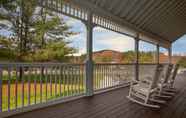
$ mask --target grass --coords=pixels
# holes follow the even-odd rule
[[[83,93],[85,93],[85,73],[72,74],[72,73],[60,75],[54,74],[41,77],[41,75],[39,74],[31,74],[25,73],[23,77],[20,80],[19,76],[17,79],[15,73],[12,73],[10,77],[9,77],[7,73],[3,74],[3,78],[2,79],[3,83],[2,90],[2,107],[3,111],[7,111],[9,109],[16,109],[16,106],[21,107],[39,103],[44,102],[46,102],[46,100],[50,100],[55,99],[60,97],[64,97],[71,96]],[[94,79],[94,89],[99,89],[109,87],[114,85],[117,83],[113,83],[113,79],[117,81],[117,78],[113,78],[111,77],[113,76],[108,73],[94,73],[94,77],[97,79]],[[17,101],[16,98],[16,87],[17,89]],[[107,82],[109,81],[110,83]]]
[[[17,86],[17,107],[28,106],[30,102],[30,105],[33,104],[42,102],[60,97],[72,96],[76,94],[84,93],[85,89],[86,88],[82,85],[67,85],[59,84],[51,83],[53,84],[48,83],[48,84],[43,83],[42,86],[38,83],[34,84],[35,83],[24,83],[24,87],[22,83],[18,83]],[[10,93],[8,91],[8,84],[3,84],[2,99],[2,107],[3,111],[7,111],[9,106],[10,109],[15,109],[16,107],[16,91],[15,93],[16,88],[16,84],[10,84]],[[10,99],[10,104],[8,107],[8,98]],[[8,97],[8,96],[8,92],[10,95],[10,97]],[[29,101],[28,97],[30,96],[30,101]],[[60,91],[60,85],[61,87],[61,94]],[[30,93],[29,90],[29,85],[30,87]],[[46,88],[47,85],[47,90]],[[47,92],[47,97],[46,95]],[[24,94],[24,99],[23,97]],[[22,89],[23,88],[25,89]]]
[[[26,73],[26,71],[22,77],[23,78],[17,77],[14,71],[9,76],[6,70],[3,74],[2,83],[2,111],[6,111],[10,109],[15,109],[17,105],[17,107],[21,107],[39,103],[44,102],[46,102],[46,100],[50,100],[55,99],[60,97],[64,97],[71,96],[85,92],[85,86],[84,77],[83,73],[75,74],[62,74],[64,75],[57,74],[53,74],[41,76],[41,74],[33,73]],[[40,82],[41,83],[43,84],[41,86]],[[16,92],[16,88],[17,90],[17,95]],[[17,96],[17,101],[16,98],[16,94]]]

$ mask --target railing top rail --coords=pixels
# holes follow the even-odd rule
[[[136,63],[95,63],[95,65],[135,65]],[[138,63],[140,65],[157,65],[157,63]],[[159,64],[167,65],[170,63],[161,63]]]
[[[135,65],[135,63],[95,63],[95,65]]]
[[[22,62],[12,63],[13,62],[7,63],[8,62],[4,63],[0,63],[1,68],[2,67],[7,66],[5,67],[12,66],[78,66],[85,65],[83,63],[79,64],[81,63],[76,64],[70,63],[58,63],[60,62],[56,63],[51,62],[49,63],[34,63],[36,62],[32,63],[20,63]]]
[[[4,67],[15,66],[38,66],[36,67],[40,66],[44,67],[53,66],[82,66],[86,64],[82,63],[68,63],[52,62],[47,62],[39,63],[41,62],[37,63],[37,62],[32,63],[16,62],[9,62],[11,63],[7,62],[3,62],[1,63],[0,61],[0,67]],[[114,65],[134,65],[137,63],[95,63],[95,65],[106,65],[104,66],[109,65],[107,66],[111,65],[109,66]],[[157,63],[139,63],[139,65],[157,65]],[[160,64],[166,65],[170,64],[168,63],[162,63]]]

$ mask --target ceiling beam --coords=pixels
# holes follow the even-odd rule
[[[168,0],[159,0],[155,2],[154,1],[154,5],[153,3],[152,6],[145,12],[144,13],[141,17],[138,17],[140,18],[136,21],[136,25],[137,23],[139,27],[143,26],[141,25],[147,22],[150,18],[156,14],[159,10],[160,9],[165,5],[166,1],[170,1]]]
[[[149,3],[148,1],[150,0],[144,0],[142,1],[141,1],[138,3],[137,4],[133,10],[133,12],[129,12],[131,13],[126,17],[126,20],[132,22],[130,21],[137,13],[138,15],[139,11],[143,11],[145,5]],[[142,10],[142,8],[143,8],[143,9]]]
[[[116,15],[118,15],[123,11],[125,11],[126,6],[127,2],[131,1],[129,0],[123,0],[125,1],[121,0],[118,2],[119,5],[115,11],[114,9],[113,13]]]
[[[112,0],[112,4],[110,4],[110,6],[108,8],[109,11],[114,10],[112,9],[116,8],[117,4],[122,1],[120,0]]]
[[[161,19],[165,16],[166,17],[168,17],[171,12],[172,15],[171,10],[174,9],[174,5],[177,6],[179,2],[175,2],[178,0],[173,0],[175,1],[169,2],[169,4],[168,4],[161,9],[161,11],[160,11],[156,14],[155,15],[156,18],[151,18],[144,26],[144,27],[148,27],[148,28],[152,26],[150,25],[154,23],[152,22],[156,22]]]
[[[115,22],[124,27],[126,27],[131,28],[129,29],[136,31],[134,32],[140,33],[147,36],[152,38],[153,40],[154,38],[154,41],[158,42],[162,41],[160,42],[166,42],[167,44],[171,43],[166,40],[168,39],[165,39],[160,36],[155,35],[153,34],[140,29],[140,28],[137,27],[129,23],[123,19],[122,19],[119,17],[115,15],[114,15],[111,13],[102,8],[99,7],[93,4],[92,4],[86,0],[70,0],[72,1],[68,1],[72,3],[72,4],[79,5],[81,7],[83,7],[85,9],[92,11],[92,12],[97,14],[98,15],[103,16]]]
[[[121,16],[122,18],[126,16],[130,13],[131,9],[132,11],[133,9],[139,1],[140,0],[132,0],[134,1],[130,0],[128,3],[130,4],[126,5],[126,6],[125,10],[122,10],[120,14],[120,18]]]
[[[145,12],[148,12],[150,8],[151,8],[153,4],[156,4],[153,2],[156,2],[156,0],[151,0],[145,5],[144,5],[143,9],[141,9],[136,12],[139,12],[135,14],[131,20],[130,18],[131,23],[133,23],[138,24],[136,22],[143,16],[147,13]]]
[[[179,11],[178,13],[178,7],[180,10],[180,6],[182,6],[184,5],[180,2],[175,2],[177,3],[172,3],[172,5],[164,11],[158,15],[157,19],[151,21],[151,23],[146,24],[146,27],[149,28],[153,28],[154,26],[157,27],[158,25],[159,29],[163,29],[165,26],[167,30],[161,31],[160,34],[168,34],[169,29],[170,30],[174,30],[173,33],[176,34],[178,34],[175,32],[180,31],[178,30],[183,27],[178,27],[180,28],[178,29],[174,29],[177,27],[175,26],[183,26],[179,24],[183,24],[184,26],[183,22],[180,22],[181,19],[179,19],[178,15]],[[174,39],[171,39],[167,37],[166,37],[167,39],[172,40]],[[174,23],[172,22],[173,20],[174,22]],[[177,18],[174,17],[176,17],[177,15]],[[171,35],[170,33],[169,35]],[[170,25],[171,24],[173,25]]]

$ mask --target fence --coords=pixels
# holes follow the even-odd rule
[[[11,111],[19,108],[28,107],[32,105],[43,103],[47,103],[49,101],[54,101],[57,99],[62,99],[75,96],[84,95],[86,91],[85,64],[75,64],[53,63],[8,63],[6,64],[0,64],[0,112]],[[95,91],[106,89],[117,86],[123,85],[128,83],[135,78],[135,64],[94,64],[94,81],[93,86]],[[139,79],[149,77],[153,75],[152,73],[155,71],[156,64],[139,64]]]
[[[57,98],[61,98],[83,94],[85,93],[85,78],[84,74],[85,69],[83,64],[62,64],[56,63],[54,64],[50,63],[44,64],[46,63],[28,64],[21,63],[17,64],[0,64],[0,112],[4,111],[8,111],[22,107],[30,106],[31,105],[46,102],[49,100],[54,100]]]
[[[134,64],[95,64],[94,67],[94,90],[99,90],[111,87],[120,85],[125,84],[130,82],[130,80],[134,78],[135,70],[135,68]]]

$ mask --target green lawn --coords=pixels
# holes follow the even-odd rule
[[[85,87],[82,85],[74,85],[66,84],[67,85],[60,84],[62,85],[53,83],[52,84],[48,83],[48,84],[43,83],[41,88],[40,82],[35,84],[33,83],[27,84],[29,83],[24,83],[24,87],[24,91],[23,90],[22,92],[23,84],[19,83],[17,85],[17,107],[27,106],[29,105],[29,101],[28,96],[30,96],[30,104],[40,103],[42,97],[42,102],[44,102],[47,100],[49,100],[60,97],[72,96],[76,94],[84,93],[85,91]],[[3,89],[2,105],[3,111],[7,111],[8,109],[8,84],[3,84]],[[15,90],[16,88],[15,84],[11,84],[10,87],[10,109],[15,109],[16,105],[16,94]],[[24,99],[22,99],[23,97],[23,92],[24,92]],[[60,85],[61,87],[61,95],[60,92]],[[30,87],[30,93],[29,90],[29,85]],[[46,95],[46,91],[47,93],[47,98]],[[23,102],[24,100],[24,104],[23,106]],[[46,88],[47,85],[47,90]]]
[[[7,111],[9,106],[11,110],[16,108],[16,87],[17,89],[17,107],[28,106],[30,102],[30,106],[32,104],[43,102],[46,102],[46,100],[51,100],[56,98],[63,97],[71,96],[83,93],[85,93],[85,78],[84,73],[78,74],[73,74],[53,75],[49,75],[41,77],[41,75],[39,74],[25,74],[21,79],[16,77],[15,73],[13,73],[10,78],[8,74],[4,74],[3,79],[3,86],[2,91],[3,89],[2,105],[3,111]],[[112,86],[114,84],[112,83],[111,83],[113,78],[112,77],[109,73],[105,73],[105,74],[98,72],[100,73],[94,73],[94,77],[97,79],[94,79],[94,89],[100,89],[106,87]],[[10,97],[8,98],[8,83],[10,83]],[[8,99],[11,99],[10,100],[10,104],[8,107]],[[17,88],[16,85],[16,81],[17,83]],[[42,85],[39,83],[42,82]],[[29,100],[30,97],[30,101]]]

